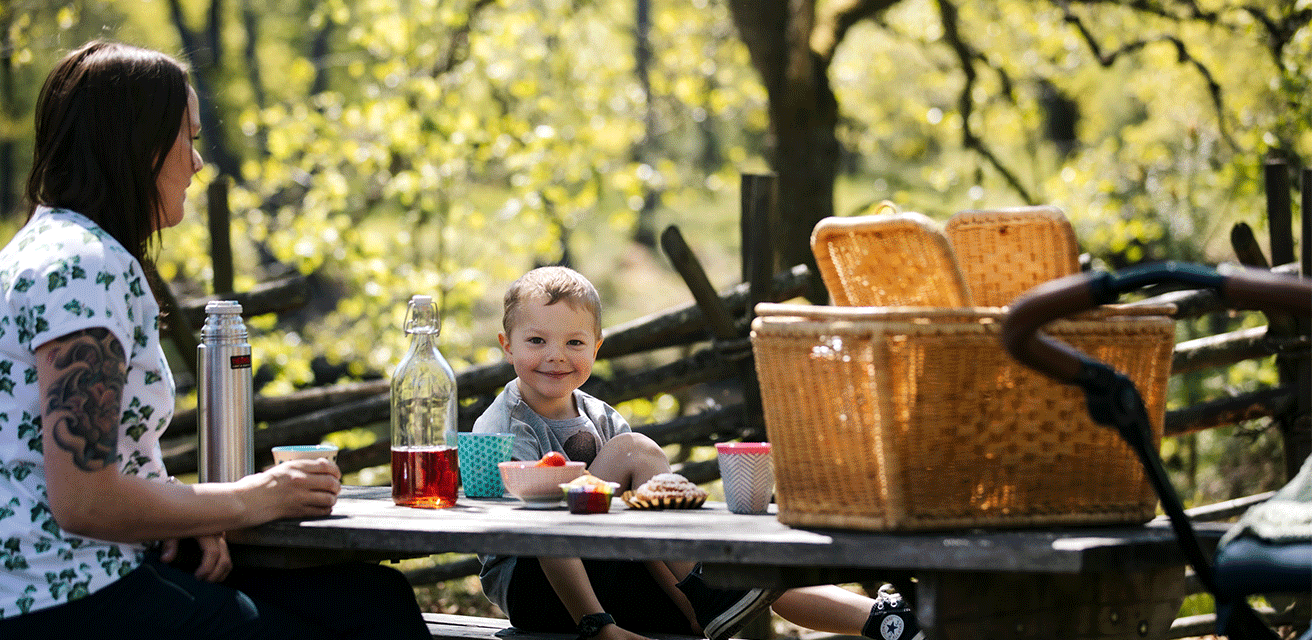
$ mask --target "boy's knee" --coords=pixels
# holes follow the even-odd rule
[[[630,453],[638,452],[659,453],[663,455],[663,451],[659,445],[648,436],[634,432],[626,432],[613,437],[603,446],[603,450],[609,447],[613,448],[617,448]]]

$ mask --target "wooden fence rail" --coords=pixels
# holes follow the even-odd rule
[[[316,442],[329,433],[381,423],[389,420],[388,380],[373,380],[304,390],[278,397],[258,397],[255,402],[256,420],[267,425],[256,432],[256,452],[267,452],[272,445]],[[705,383],[723,381],[738,385],[743,354],[725,353],[725,346],[743,348],[742,344],[727,343],[697,350],[693,354],[650,369],[590,380],[584,390],[613,404]],[[1173,359],[1173,375],[1232,365],[1245,360],[1277,354],[1307,354],[1312,343],[1307,337],[1270,337],[1266,327],[1248,328],[1180,343]],[[1281,386],[1200,403],[1166,413],[1166,435],[1182,435],[1229,424],[1277,415],[1294,397],[1293,387]],[[618,335],[621,347],[612,347],[607,357],[618,358],[675,346],[687,347],[711,337],[694,329],[701,319],[695,308],[681,307],[608,330],[603,349]],[[730,438],[750,427],[743,406],[718,408],[656,424],[636,428],[664,444],[700,445]],[[460,428],[467,431],[501,387],[513,377],[513,371],[505,362],[470,367],[457,373],[457,385],[461,399]],[[163,444],[169,468],[178,475],[196,470],[195,411],[178,412]],[[1223,307],[1211,292],[1176,291],[1149,298],[1135,304],[1175,303],[1177,319],[1195,318]],[[807,270],[800,266],[775,280],[787,285],[773,298],[784,301],[800,291]],[[345,455],[342,462],[345,473],[387,462],[386,450],[374,455]],[[731,309],[746,302],[746,288],[741,285],[721,296]],[[652,334],[678,340],[672,344],[653,341]],[[267,464],[266,454],[257,457]]]

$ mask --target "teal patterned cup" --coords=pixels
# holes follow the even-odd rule
[[[510,461],[514,439],[513,433],[478,433],[462,432],[457,434],[457,446],[460,474],[465,496],[473,498],[502,497],[505,491],[498,465],[501,462]]]

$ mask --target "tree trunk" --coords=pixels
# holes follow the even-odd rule
[[[767,156],[778,178],[780,226],[772,235],[777,241],[781,257],[786,265],[807,264],[812,278],[808,298],[814,302],[828,301],[809,243],[812,227],[821,219],[833,214],[833,193],[839,158],[839,146],[835,132],[838,105],[827,78],[828,61],[812,51],[810,41],[815,22],[815,3],[811,0],[788,3],[730,0],[735,23],[767,90],[773,142]]]
[[[222,0],[212,0],[207,15],[207,22],[201,34],[187,26],[180,0],[170,0],[170,14],[175,27],[183,44],[183,49],[193,70],[192,80],[200,100],[200,116],[202,128],[209,143],[207,160],[216,166],[220,174],[231,176],[239,182],[241,178],[240,160],[232,150],[224,134],[225,130],[219,111],[216,89],[220,84],[217,79],[222,56],[222,42],[219,37]]]

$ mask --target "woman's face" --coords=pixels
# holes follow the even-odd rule
[[[173,227],[184,218],[183,205],[192,178],[203,166],[203,161],[193,145],[200,132],[198,100],[194,90],[188,86],[188,104],[178,135],[166,157],[164,165],[157,179],[161,210],[160,223],[161,228]]]

